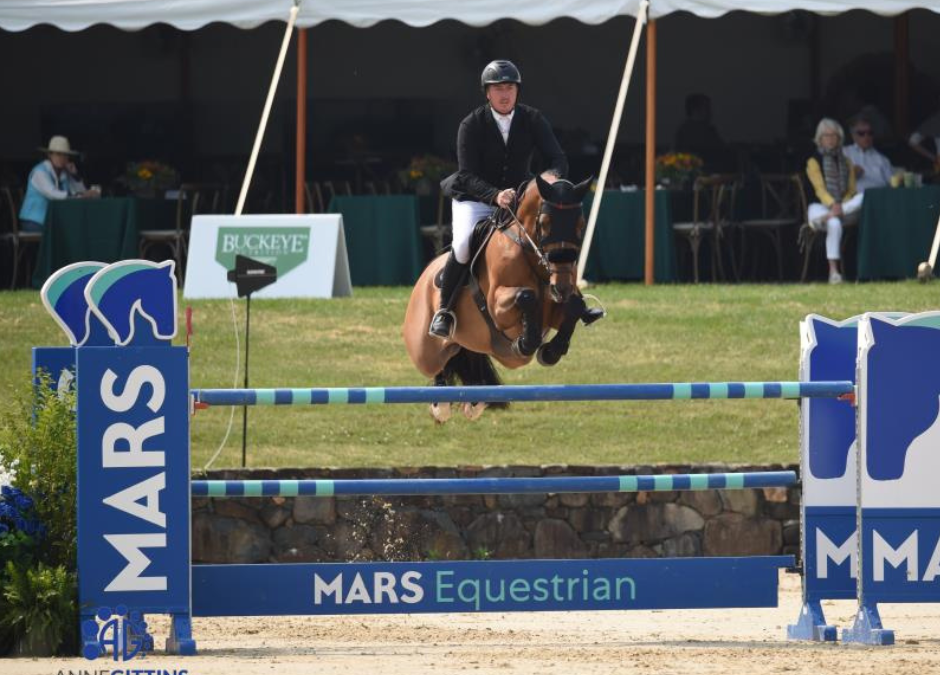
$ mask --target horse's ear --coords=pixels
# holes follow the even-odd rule
[[[574,192],[578,200],[578,201],[582,201],[590,188],[591,184],[594,179],[593,175],[588,177],[588,178],[574,186]]]
[[[551,189],[551,185],[540,176],[538,173],[535,177],[536,182],[539,193],[543,200],[550,200],[552,191]]]

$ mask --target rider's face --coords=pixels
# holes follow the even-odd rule
[[[515,106],[518,93],[518,85],[514,83],[500,83],[488,85],[486,91],[486,97],[493,109],[500,114],[507,114],[511,112]]]

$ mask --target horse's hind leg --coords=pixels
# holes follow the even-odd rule
[[[540,347],[537,353],[537,360],[544,366],[552,366],[557,364],[563,356],[567,354],[571,338],[586,305],[581,295],[573,294],[565,304],[563,308],[564,316],[556,334],[550,341]]]
[[[435,422],[439,424],[445,423],[450,419],[451,413],[451,403],[442,403],[432,402],[429,407],[430,413]],[[434,377],[434,386],[446,386],[449,384],[443,370]]]

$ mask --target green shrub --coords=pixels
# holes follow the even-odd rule
[[[76,562],[76,438],[74,412],[74,392],[57,394],[51,390],[49,377],[42,377],[39,386],[34,387],[30,378],[27,385],[15,392],[0,412],[0,586],[0,654],[47,656],[57,653],[75,653],[78,645],[78,618]]]
[[[0,616],[0,632],[6,633],[13,656],[51,656],[55,654],[76,653],[78,644],[78,611],[76,574],[60,566],[50,567],[40,562],[35,569],[21,566],[9,562],[4,571],[5,582],[2,591],[3,612]]]
[[[75,396],[72,390],[58,394],[51,389],[49,377],[43,375],[39,387],[32,387],[31,377],[28,385],[14,392],[7,406],[0,410],[0,462],[11,475],[11,484],[33,498],[37,517],[49,531],[40,543],[39,557],[50,565],[61,565],[68,569],[76,569],[76,434],[74,412]]]

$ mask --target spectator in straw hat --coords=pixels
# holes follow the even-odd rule
[[[29,175],[25,197],[19,216],[21,229],[25,231],[42,231],[49,201],[65,199],[71,197],[90,197],[99,196],[98,191],[88,191],[79,176],[73,159],[80,154],[71,149],[68,139],[63,136],[52,136],[47,147],[38,149],[48,156],[33,168]]]

